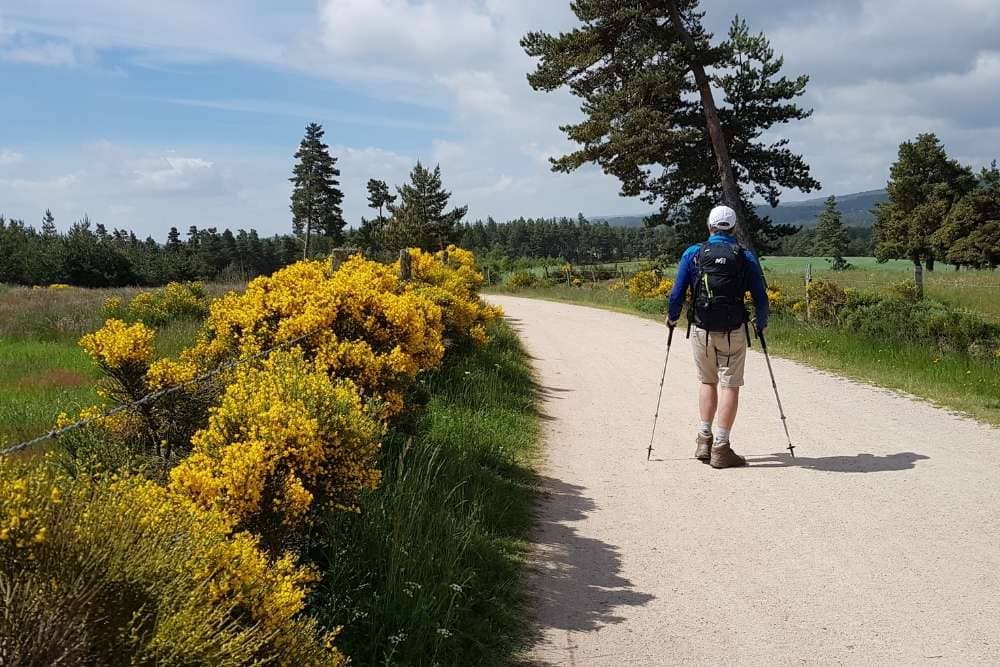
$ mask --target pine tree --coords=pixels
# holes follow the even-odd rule
[[[181,247],[180,233],[176,227],[171,227],[168,233],[167,238],[166,247],[168,250],[175,251]]]
[[[846,270],[849,266],[844,257],[849,245],[848,233],[842,222],[842,215],[838,207],[836,196],[830,196],[826,201],[824,210],[819,214],[813,242],[813,255],[823,257],[831,257],[832,270],[839,271]]]
[[[358,233],[358,241],[361,247],[373,253],[379,253],[385,249],[386,219],[384,214],[387,207],[391,207],[396,200],[396,196],[391,194],[387,182],[375,179],[370,179],[367,185],[369,206],[377,211],[377,216],[373,221],[363,218]]]
[[[447,211],[451,193],[443,189],[440,165],[430,172],[419,161],[410,174],[411,182],[398,188],[399,204],[392,204],[388,207],[392,214],[388,224],[388,234],[394,248],[417,247],[430,251],[436,251],[457,240],[458,225],[467,213],[468,207],[457,208]]]
[[[917,296],[923,297],[923,268],[926,261],[929,270],[933,270],[933,263],[936,258],[932,237],[943,225],[954,204],[972,190],[975,185],[975,179],[970,169],[949,158],[935,134],[921,134],[913,142],[907,141],[900,145],[898,159],[892,166],[888,186],[889,200],[877,207],[874,229],[875,255],[881,263],[891,259],[907,259],[913,262]]]
[[[369,179],[367,186],[369,195],[368,199],[370,207],[378,211],[378,220],[384,219],[384,209],[392,205],[396,201],[396,196],[391,194],[388,184],[384,181],[373,179]]]
[[[58,233],[55,224],[55,220],[54,216],[50,210],[46,209],[42,219],[41,234],[46,237],[55,237]]]
[[[780,74],[784,64],[764,35],[751,35],[745,21],[734,19],[727,40],[715,45],[702,26],[697,0],[639,0],[623,4],[617,0],[592,0],[572,4],[583,26],[557,36],[539,32],[529,33],[521,42],[528,54],[541,59],[528,81],[537,90],[552,91],[566,86],[583,101],[584,122],[561,128],[581,148],[553,161],[553,170],[569,173],[591,162],[622,181],[622,196],[639,196],[661,208],[648,224],[676,224],[684,236],[703,239],[708,209],[723,201],[740,214],[746,244],[767,252],[775,247],[780,237],[795,233],[795,227],[773,225],[769,219],[757,217],[750,202],[755,194],[776,205],[784,188],[809,192],[819,187],[802,158],[788,149],[786,140],[764,143],[760,136],[773,126],[807,118],[811,113],[794,104],[809,83],[806,76],[789,79]],[[724,94],[725,106],[715,105],[712,83]]]
[[[995,268],[1000,262],[1000,171],[995,160],[989,169],[984,168],[978,177],[975,189],[963,197],[952,206],[942,225],[931,237],[931,243],[936,254],[958,267],[963,265],[978,268]]]
[[[306,129],[306,133],[295,156],[297,163],[293,169],[293,177],[289,179],[294,185],[291,197],[292,225],[294,233],[304,237],[304,256],[309,257],[310,239],[313,230],[321,231],[336,244],[341,243],[345,224],[342,209],[343,194],[339,187],[340,170],[336,167],[337,159],[330,155],[328,146],[323,142],[324,132],[322,126],[312,122]]]

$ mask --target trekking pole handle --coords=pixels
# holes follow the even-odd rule
[[[755,330],[760,343],[763,350],[766,353],[768,350],[766,339],[763,331],[755,326]]]
[[[668,339],[668,349],[672,344],[672,343],[674,332],[676,328],[676,325],[668,325],[669,332]]]

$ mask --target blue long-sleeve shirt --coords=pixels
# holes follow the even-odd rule
[[[700,251],[701,245],[693,245],[685,251],[680,262],[675,283],[669,298],[668,316],[671,321],[677,321],[680,317],[683,305],[688,291],[693,295],[696,283],[700,278],[699,272],[694,263],[694,257]],[[746,289],[752,294],[757,321],[756,326],[762,329],[768,325],[769,304],[761,267],[759,261],[751,250],[743,250],[748,264]],[[737,243],[736,239],[728,234],[718,232],[709,236],[708,243]]]

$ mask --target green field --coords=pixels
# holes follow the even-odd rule
[[[911,262],[897,260],[879,264],[873,257],[847,258],[853,268],[846,271],[831,271],[829,262],[823,258],[809,257],[767,257],[763,262],[768,284],[794,299],[803,299],[805,295],[805,275],[811,265],[813,278],[833,281],[843,287],[879,293],[884,292],[896,285],[913,279],[913,266]],[[925,271],[925,290],[928,297],[980,315],[988,321],[1000,322],[1000,271],[956,271],[951,267],[940,264],[935,272]],[[604,264],[599,266],[623,269],[627,275],[636,272],[643,266],[644,262],[625,262],[617,264]],[[544,268],[539,266],[524,270],[538,277],[544,276]],[[574,267],[586,277],[589,266]],[[558,265],[553,263],[548,270],[553,276],[558,270]],[[667,267],[666,275],[671,278],[676,267]]]
[[[882,292],[899,283],[913,280],[913,263],[905,261],[892,261],[880,264],[873,258],[847,258],[854,268],[838,272],[830,270],[828,262],[822,258],[792,257],[771,257],[763,261],[769,285],[796,299],[804,298],[806,272],[811,264],[813,278],[833,281],[843,287],[865,291]],[[940,264],[934,272],[925,271],[925,292],[928,297],[979,314],[989,321],[1000,322],[1000,271],[956,271],[948,266]]]
[[[68,412],[97,403],[95,385],[101,373],[77,343],[82,336],[101,327],[105,320],[100,310],[105,300],[112,296],[127,299],[135,295],[139,290],[36,289],[0,287],[0,444],[8,444],[38,435],[50,429],[59,412]],[[190,322],[176,322],[157,330],[157,351],[162,356],[174,355],[193,341],[198,324]],[[219,293],[227,288],[216,287],[212,293]]]

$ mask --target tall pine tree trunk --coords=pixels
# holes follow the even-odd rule
[[[737,213],[738,219],[742,222],[744,218],[740,193],[737,185],[727,142],[721,124],[710,83],[704,68],[699,59],[696,45],[688,32],[676,3],[671,1],[669,5],[672,25],[689,51],[690,67],[699,90],[707,126],[716,158],[725,202]],[[741,243],[750,246],[750,238],[740,238]]]
[[[929,272],[933,272],[935,269],[935,259],[932,255],[926,259],[926,267]]]
[[[305,231],[304,254],[303,258],[307,260],[309,257],[310,244],[311,226],[311,216],[307,217]]]

